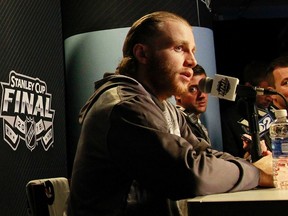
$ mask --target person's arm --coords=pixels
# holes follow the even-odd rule
[[[130,175],[146,187],[164,194],[173,199],[178,199],[200,195],[233,191],[246,190],[256,187],[259,181],[259,170],[251,164],[233,157],[231,155],[227,158],[216,157],[208,146],[210,146],[203,140],[198,140],[185,123],[184,116],[179,116],[180,128],[185,132],[182,137],[169,133],[166,121],[160,108],[147,98],[140,95],[129,100],[114,108],[111,116],[110,123],[111,127],[107,136],[108,146],[111,155],[119,167],[124,172]]]

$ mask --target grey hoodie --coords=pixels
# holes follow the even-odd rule
[[[194,135],[186,123],[185,116],[174,105],[167,101],[162,102],[150,94],[137,80],[121,75],[111,75],[95,83],[95,92],[80,112],[80,121],[82,128],[74,163],[72,175],[69,205],[69,215],[79,215],[116,216],[128,215],[139,216],[143,215],[156,216],[180,215],[175,201],[199,195],[228,192],[252,189],[257,186],[259,178],[259,170],[255,167],[242,159],[236,158],[229,154],[212,150],[209,144],[204,139],[198,138]]]

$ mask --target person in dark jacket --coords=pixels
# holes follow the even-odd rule
[[[235,156],[240,157],[246,158],[248,159],[247,155],[249,155],[249,150],[243,147],[243,136],[247,135],[251,137],[251,134],[249,129],[248,116],[246,109],[246,105],[245,98],[238,98],[236,102],[230,106],[222,109],[221,113],[221,117],[223,145],[223,150]],[[268,150],[272,150],[269,134],[269,129],[270,125],[275,118],[273,110],[271,105],[273,100],[271,95],[256,95],[255,101],[255,105],[257,109],[259,128],[259,132],[260,140],[265,142],[267,146]],[[261,61],[252,61],[245,66],[243,73],[243,84],[247,86],[253,86],[267,89],[269,86],[266,76],[266,72],[268,63]]]
[[[68,206],[68,215],[122,216],[126,215],[167,216],[183,215],[179,201],[200,195],[247,190],[260,186],[273,187],[272,176],[254,165],[244,160],[236,158],[229,154],[213,150],[205,140],[197,138],[188,126],[184,115],[171,103],[167,99],[173,95],[180,94],[185,91],[193,74],[193,68],[197,63],[195,57],[196,47],[191,25],[185,19],[172,13],[161,11],[145,15],[133,24],[126,37],[123,48],[123,58],[117,68],[115,73],[95,83],[95,91],[81,111],[80,120],[82,127],[72,172],[70,195]],[[270,160],[270,158],[264,158],[260,160]]]
[[[208,103],[208,94],[200,91],[198,85],[200,80],[207,77],[205,70],[201,65],[197,64],[193,69],[193,76],[190,81],[188,88],[186,92],[180,95],[176,95],[175,98],[176,104],[179,109],[183,111],[188,123],[192,130],[195,136],[200,137],[204,139],[209,143],[211,142],[206,127],[202,123],[200,119],[200,115],[206,111]]]

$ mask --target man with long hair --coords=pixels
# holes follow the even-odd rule
[[[272,186],[272,176],[264,172],[252,164],[224,153],[212,150],[206,141],[198,139],[187,125],[184,115],[171,103],[165,100],[173,95],[180,94],[186,90],[193,73],[193,68],[197,63],[195,56],[196,49],[194,37],[190,24],[183,18],[175,14],[167,12],[155,12],[144,16],[135,22],[128,33],[123,48],[123,58],[115,73],[95,83],[95,92],[81,111],[80,120],[82,127],[72,173],[68,215],[77,215],[118,216],[122,215],[149,216],[183,215],[178,200],[207,194],[238,191],[251,189],[257,186]]]

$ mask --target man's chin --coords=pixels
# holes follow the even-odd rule
[[[175,88],[175,91],[174,95],[181,95],[185,93],[187,91],[188,85],[186,86],[179,86],[179,85]]]
[[[205,108],[201,108],[196,111],[200,114],[201,114],[205,112],[206,110],[206,106]]]

